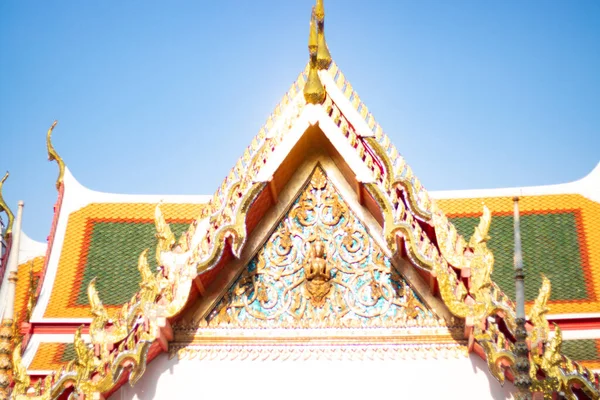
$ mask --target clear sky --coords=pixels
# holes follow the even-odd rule
[[[42,242],[48,236],[55,197],[56,164],[46,162],[45,134],[54,119],[59,119],[53,143],[76,178],[85,186],[98,191],[147,194],[212,194],[307,62],[308,23],[313,0],[128,1],[6,1],[0,2],[0,170],[12,172],[3,194],[15,211],[18,199],[25,200],[24,232]],[[428,190],[491,188],[562,183],[584,177],[600,160],[600,0],[480,1],[325,0],[327,40],[333,57]]]

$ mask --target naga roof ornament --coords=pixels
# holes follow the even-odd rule
[[[58,122],[55,120],[49,129],[47,133],[46,143],[47,145],[48,159],[50,161],[56,161],[58,165],[59,169],[59,174],[57,178],[56,185],[57,190],[59,190],[63,182],[64,175],[65,169],[65,164],[62,158],[58,154],[54,148],[51,141],[51,136],[54,129]]]
[[[325,14],[324,9],[323,0],[317,0],[315,10],[315,17],[317,24],[318,47],[317,52],[317,66],[319,70],[326,69],[330,67],[332,62],[332,58],[330,53],[325,39],[324,26],[324,20]]]
[[[319,77],[317,68],[318,68],[317,62],[318,56],[318,39],[317,28],[315,23],[316,17],[316,12],[314,6],[313,8],[310,23],[310,27],[308,47],[310,57],[308,77],[304,90],[304,96],[307,103],[314,104],[322,104],[325,99],[326,92]]]
[[[8,206],[3,198],[2,193],[2,189],[5,182],[9,176],[9,172],[7,171],[3,178],[0,181],[0,212],[5,212],[8,219],[5,232],[5,238],[12,232],[12,228],[14,220],[14,215]]]

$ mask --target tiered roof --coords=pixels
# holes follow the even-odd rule
[[[600,266],[600,197],[594,187],[600,187],[600,167],[581,183],[550,188],[450,193],[428,193],[334,62],[325,66],[321,59],[329,54],[318,53],[300,76],[213,196],[132,196],[93,192],[78,184],[49,144],[49,153],[60,163],[59,200],[47,255],[34,252],[28,260],[20,258],[19,275],[39,275],[41,282],[35,291],[30,289],[28,278],[18,280],[16,309],[23,310],[27,293],[36,293],[34,311],[22,330],[25,335],[23,361],[15,351],[15,369],[23,363],[35,378],[57,370],[38,391],[40,396],[56,397],[75,388],[87,396],[96,393],[109,395],[126,380],[135,382],[144,371],[146,362],[167,348],[166,343],[172,339],[171,323],[175,323],[196,297],[213,297],[221,275],[253,246],[249,239],[265,218],[291,199],[281,199],[296,170],[307,163],[329,159],[349,184],[363,213],[376,221],[383,251],[392,259],[408,259],[424,282],[428,282],[431,296],[443,302],[450,316],[464,322],[471,349],[486,358],[497,379],[512,378],[514,317],[512,294],[512,195],[524,196],[521,201],[524,257],[530,276],[527,296],[530,303],[536,298],[542,272],[554,282],[551,317],[566,329],[563,353],[583,363],[575,364],[565,357],[553,370],[540,368],[536,378],[557,377],[556,385],[545,390],[556,391],[584,390],[592,398],[598,398],[597,377],[581,367],[598,368],[598,339],[587,328],[597,325],[600,310],[594,273]],[[496,262],[491,282],[485,274],[491,270],[485,232],[488,228]],[[25,393],[30,383],[23,374],[15,374],[15,394]],[[544,316],[534,313],[531,326],[543,333],[549,330]],[[317,47],[324,44],[320,7],[315,14],[319,34]],[[480,218],[482,201],[489,207],[495,222]],[[550,337],[540,334],[540,348],[550,351]],[[478,229],[469,244],[466,239],[477,225]],[[543,295],[534,309],[544,309]],[[89,338],[75,329],[82,324]],[[471,254],[484,260],[476,265]],[[91,339],[92,349],[84,343]]]

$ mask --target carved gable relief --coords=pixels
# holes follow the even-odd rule
[[[367,326],[375,327],[404,326],[444,326],[443,322],[428,309],[395,268],[350,209],[320,168],[316,168],[307,186],[269,238],[241,275],[208,315],[207,322],[210,327],[290,327],[294,326],[313,327]]]

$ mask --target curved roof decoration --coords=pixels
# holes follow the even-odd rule
[[[49,376],[37,390],[37,398],[56,398],[66,390],[73,390],[88,397],[113,393],[119,383],[128,380],[133,385],[145,371],[147,359],[167,349],[171,334],[169,322],[183,311],[197,276],[217,265],[228,247],[234,257],[239,257],[247,236],[246,218],[255,201],[267,185],[268,172],[277,169],[298,139],[316,124],[355,172],[366,171],[357,178],[381,214],[385,253],[400,257],[405,253],[413,264],[437,280],[440,296],[448,310],[456,317],[464,319],[472,350],[486,358],[490,372],[502,383],[507,376],[515,376],[515,304],[490,280],[495,257],[486,244],[493,217],[486,207],[470,241],[465,240],[421,184],[333,61],[329,69],[316,72],[326,92],[322,104],[315,104],[303,96],[311,68],[300,76],[210,200],[210,204],[184,235],[189,239],[179,244],[165,221],[161,208],[157,206],[155,218],[160,251],[157,256],[162,267],[158,272],[149,271],[146,251],[141,252],[137,267],[143,279],[138,292],[127,302],[114,320],[110,321],[93,283],[89,286],[88,295],[93,317],[90,327],[91,345],[85,342],[80,328],[74,336],[75,359],[66,367]],[[551,337],[546,316],[550,284],[545,282],[530,314],[530,328],[536,332],[531,350],[533,390],[548,395],[561,392],[574,399],[574,390],[581,390],[591,398],[600,399],[598,376],[562,354],[562,333],[558,328]],[[24,399],[31,382],[22,365],[20,354],[15,354],[14,398]]]
[[[59,169],[59,173],[56,182],[56,187],[59,191],[61,186],[62,185],[65,171],[65,164],[62,158],[58,154],[54,148],[51,141],[51,136],[54,129],[58,122],[55,120],[47,132],[46,142],[47,146],[48,160],[51,161],[56,161]]]
[[[2,190],[5,182],[9,176],[9,172],[7,171],[4,176],[0,181],[0,212],[4,212],[7,216],[7,221],[6,226],[4,232],[4,237],[7,238],[11,234],[14,221],[14,215],[9,207],[5,201],[3,197]]]

